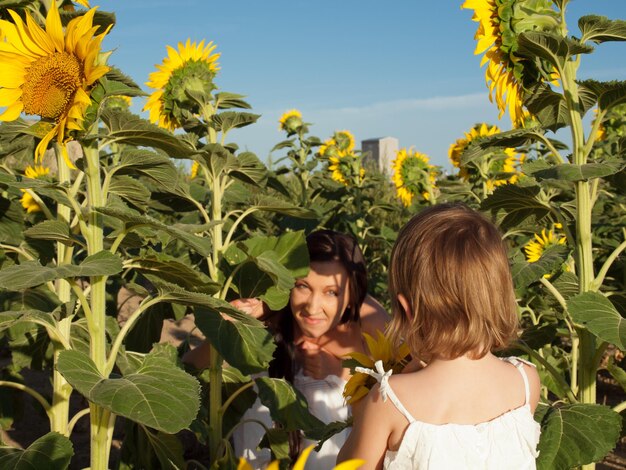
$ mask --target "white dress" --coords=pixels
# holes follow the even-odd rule
[[[305,397],[309,406],[309,412],[325,423],[347,420],[350,414],[350,407],[346,405],[343,395],[343,390],[346,383],[342,378],[332,375],[320,380],[311,378],[299,373],[294,378],[294,385]],[[256,449],[266,430],[256,423],[244,423],[234,432],[233,437],[235,455],[244,457],[255,470],[264,468],[269,464],[271,457],[269,449]],[[319,452],[312,452],[307,461],[306,470],[327,470],[334,467],[337,455],[347,438],[350,429],[345,429],[325,442]],[[268,407],[263,406],[258,399],[254,405],[243,416],[243,420],[255,419],[264,423],[269,428],[273,426]],[[317,442],[303,439],[303,448]]]
[[[540,425],[534,420],[529,403],[529,382],[522,363],[533,365],[516,357],[502,359],[516,366],[523,379],[525,390],[525,404],[507,412],[492,420],[477,424],[448,424],[436,425],[416,420],[401,403],[389,385],[388,379],[391,374],[382,370],[382,363],[376,367],[380,373],[371,372],[381,383],[381,396],[389,398],[396,407],[409,422],[398,451],[386,451],[383,468],[392,470],[445,470],[460,469],[483,470],[528,470],[536,468],[537,446],[540,435]]]

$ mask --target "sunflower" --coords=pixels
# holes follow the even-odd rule
[[[556,233],[556,229],[561,228],[560,224],[555,224],[554,229],[547,230],[544,228],[541,232],[541,234],[535,234],[534,239],[525,245],[524,250],[528,262],[531,263],[537,262],[545,251],[551,246],[562,245],[566,244],[566,238],[564,235]]]
[[[329,158],[329,164],[328,169],[331,173],[331,178],[336,181],[347,186],[348,184],[348,180],[350,177],[352,163],[350,160],[354,157],[351,155],[344,156],[334,156]]]
[[[517,38],[522,32],[535,30],[557,32],[559,27],[559,14],[553,10],[552,0],[466,0],[461,8],[474,10],[472,20],[480,23],[474,37],[477,41],[474,54],[484,54],[480,66],[487,64],[485,75],[490,101],[496,100],[500,119],[508,106],[511,121],[516,125],[523,120],[523,104],[524,88],[543,80],[555,81],[554,68],[547,64],[536,65],[515,55],[518,48]]]
[[[190,178],[192,179],[197,177],[200,167],[200,166],[198,161],[193,161],[190,171]]]
[[[429,164],[429,158],[424,154],[416,152],[412,149],[407,150],[404,148],[397,152],[396,157],[392,164],[393,172],[392,179],[396,187],[398,197],[402,202],[404,206],[408,207],[416,195],[421,194],[425,200],[430,200],[431,194],[437,175],[437,171],[435,167]]]
[[[366,333],[362,334],[365,340],[369,351],[369,355],[357,352],[349,353],[347,356],[363,367],[369,368],[373,368],[376,361],[381,360],[385,370],[392,369],[394,373],[400,372],[408,362],[410,352],[408,347],[405,343],[397,350],[394,349],[392,344],[382,332],[378,331],[375,338]],[[348,404],[354,404],[366,395],[375,383],[375,379],[364,373],[360,372],[356,372],[351,376],[344,389],[343,395]]]
[[[47,131],[36,148],[35,155],[36,162],[41,159],[50,141],[54,138],[62,145],[69,140],[68,131],[81,130],[85,112],[91,101],[89,93],[96,81],[108,72],[109,68],[100,61],[100,44],[110,28],[98,36],[94,36],[97,27],[93,26],[93,19],[96,9],[90,9],[85,14],[69,21],[64,34],[56,2],[52,2],[46,20],[45,30],[40,27],[30,15],[26,13],[26,24],[13,10],[8,10],[14,22],[0,20],[0,29],[6,40],[0,43],[0,105],[7,108],[0,116],[0,121],[13,121],[22,113],[39,116],[48,124]],[[66,151],[63,151],[66,163],[74,169]]]
[[[279,119],[279,129],[285,131],[290,135],[298,131],[299,128],[303,125],[302,116],[301,112],[296,109],[292,109],[284,113]]]
[[[336,141],[332,138],[325,141],[319,148],[318,152],[320,156],[325,157],[330,157],[337,153],[337,145]]]
[[[41,208],[34,198],[26,190],[22,189],[23,194],[20,200],[23,207],[27,213],[32,213],[41,211]],[[25,169],[24,175],[28,178],[35,179],[40,179],[49,174],[50,170],[49,168],[39,165],[29,166]]]
[[[355,146],[355,139],[352,133],[346,130],[336,131],[334,135],[333,140],[338,148],[340,154],[345,154],[349,153],[353,151]]]
[[[526,156],[517,154],[514,148],[506,148],[500,151],[484,155],[476,161],[463,164],[461,160],[462,155],[473,140],[502,132],[498,126],[489,126],[485,123],[475,125],[469,132],[464,133],[464,137],[456,140],[449,148],[449,158],[452,164],[459,169],[459,177],[465,181],[475,184],[484,180],[486,188],[491,191],[497,186],[509,183],[515,183],[519,177],[517,167]]]
[[[213,80],[219,69],[217,61],[221,54],[212,52],[217,48],[212,41],[205,45],[204,40],[199,43],[193,42],[187,39],[186,44],[178,43],[178,50],[167,45],[168,55],[160,65],[156,65],[157,71],[151,73],[147,85],[156,90],[149,97],[143,110],[149,112],[150,122],[157,123],[160,127],[172,130],[182,127],[182,120],[186,112],[197,114],[200,110],[197,102],[188,97],[189,92],[208,94],[215,88]]]
[[[351,459],[335,466],[332,470],[356,470],[366,462],[361,459]],[[315,445],[311,445],[304,449],[292,468],[295,470],[304,470],[306,462]],[[237,470],[253,470],[253,467],[242,457],[238,463]],[[266,470],[280,470],[279,461],[274,461],[267,466]]]

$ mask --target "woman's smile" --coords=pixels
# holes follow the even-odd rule
[[[290,307],[301,334],[311,338],[318,338],[337,326],[349,302],[348,273],[342,264],[338,261],[327,261],[323,262],[312,262],[307,276],[297,280],[290,296]]]

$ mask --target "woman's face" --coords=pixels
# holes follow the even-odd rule
[[[311,262],[308,275],[297,280],[290,296],[290,307],[300,331],[304,336],[312,338],[319,338],[339,324],[341,317],[349,303],[348,273],[344,266],[338,261],[327,261],[323,262]]]

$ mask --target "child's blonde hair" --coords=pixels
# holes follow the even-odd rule
[[[473,358],[480,358],[492,350],[505,348],[517,335],[518,323],[514,290],[505,247],[499,230],[483,215],[462,204],[441,204],[426,209],[412,218],[401,230],[392,251],[389,273],[389,286],[394,314],[389,333],[395,345],[404,339],[414,354],[427,361],[434,357],[452,359],[467,354]],[[407,299],[411,311],[406,313],[398,300],[399,293]]]

